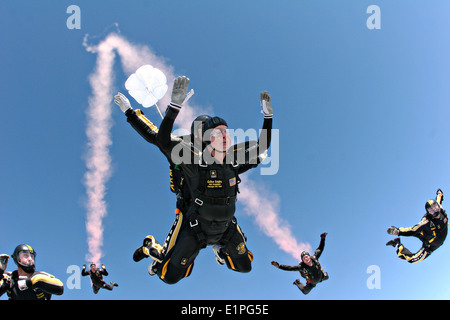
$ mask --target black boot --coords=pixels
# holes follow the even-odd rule
[[[133,260],[136,262],[138,262],[143,259],[149,257],[148,255],[144,254],[143,250],[143,246],[140,246],[140,247],[136,249],[133,255]]]
[[[386,243],[386,246],[390,246],[397,247],[400,243],[400,238],[398,237],[396,238],[391,240]]]

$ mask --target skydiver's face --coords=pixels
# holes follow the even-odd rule
[[[211,146],[215,149],[219,151],[226,151],[231,145],[231,140],[227,126],[223,125],[218,125],[211,133]]]
[[[34,255],[29,253],[30,252],[20,252],[19,255],[19,259],[20,263],[21,263],[26,266],[30,266],[34,265],[35,261],[34,259]]]
[[[95,272],[97,268],[96,269],[96,265],[91,265],[90,268],[91,271],[94,272]]]
[[[303,262],[309,266],[313,265],[312,264],[312,261],[310,256],[308,255],[304,255],[302,259]]]
[[[440,212],[440,206],[436,203],[434,204],[429,208],[428,207],[428,211],[431,215],[435,216],[438,216]]]

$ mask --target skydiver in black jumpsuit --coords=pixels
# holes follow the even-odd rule
[[[82,276],[88,276],[89,274],[92,284],[93,291],[96,295],[101,288],[106,289],[112,291],[115,286],[117,287],[118,285],[117,283],[111,282],[108,284],[103,280],[103,276],[108,276],[109,274],[106,269],[104,265],[105,264],[102,264],[102,268],[97,268],[95,263],[91,263],[89,271],[86,271],[86,266],[84,263],[82,270]]]
[[[133,259],[138,261],[149,256],[155,259],[148,269],[151,275],[156,273],[159,268],[161,272],[161,262],[171,260],[172,254],[171,250],[178,241],[178,236],[181,228],[185,228],[187,222],[183,223],[183,215],[192,201],[189,189],[181,183],[185,179],[181,165],[175,165],[170,155],[166,155],[169,161],[171,169],[171,190],[177,194],[177,216],[163,247],[151,236],[147,236],[144,240],[144,244],[135,251]],[[270,132],[272,125],[272,108],[270,102],[270,97],[265,91],[261,96],[261,101],[268,105],[270,112],[265,112],[263,128],[258,143],[246,143],[233,146],[230,150],[236,159],[243,155],[240,151],[244,150],[244,158],[248,166],[242,172],[252,167],[256,167],[262,159],[262,155],[270,145]],[[235,246],[235,250],[230,251],[237,251],[240,258],[247,252],[245,244],[246,238],[239,227],[234,216],[230,226],[218,245],[213,247],[218,263],[222,264],[226,263],[230,269],[243,272],[251,267],[241,267],[239,262],[241,259],[234,258],[235,254],[227,254],[229,250],[223,246]],[[128,121],[148,142],[158,145],[155,140],[158,129],[145,118],[139,109],[134,111],[129,104],[128,100],[119,94],[115,101],[125,113]],[[205,147],[201,140],[202,133],[197,130],[209,116],[199,116],[193,123],[191,127],[191,140],[183,144],[185,150],[192,150],[197,153]],[[177,272],[171,267],[167,275],[167,266],[159,275],[166,283],[174,283],[183,277],[188,276],[192,270],[193,260],[198,253],[198,248],[197,251],[192,258],[192,263],[187,263],[184,258],[182,264],[188,264],[188,267],[182,266],[182,272]],[[170,142],[165,145],[165,149],[172,150],[179,144],[181,139],[171,136]],[[255,162],[251,164],[249,160],[253,151],[259,152]],[[253,256],[249,252],[243,260],[251,262]],[[263,105],[263,111],[267,110],[267,106]],[[240,179],[236,176],[236,186]],[[194,144],[189,143],[194,140]],[[235,240],[230,241],[231,237]]]
[[[277,261],[272,261],[271,264],[278,268],[282,270],[293,271],[299,271],[301,276],[306,279],[306,285],[302,284],[299,279],[296,279],[293,284],[297,286],[301,290],[303,294],[307,294],[319,283],[329,278],[327,273],[323,271],[320,264],[318,260],[324,250],[325,240],[327,233],[321,233],[321,240],[319,246],[315,251],[314,255],[311,257],[307,251],[303,251],[301,254],[301,261],[297,266],[280,265]]]
[[[0,297],[6,292],[10,300],[50,300],[53,295],[62,295],[64,291],[63,283],[52,275],[41,271],[35,271],[35,261],[36,253],[32,247],[25,244],[21,244],[15,248],[12,257],[17,266],[17,270],[10,272],[5,272],[9,257],[8,255],[2,255],[2,260],[0,264]]]
[[[424,260],[434,251],[440,247],[444,242],[446,238],[448,230],[448,217],[445,211],[442,207],[443,197],[443,193],[441,189],[436,190],[436,199],[428,200],[425,205],[426,213],[422,218],[420,222],[412,227],[408,228],[397,228],[393,226],[388,228],[387,233],[392,235],[401,236],[412,236],[417,238],[422,241],[422,246],[417,252],[413,253],[406,248],[400,241],[400,238],[398,237],[386,243],[387,246],[392,246],[397,248],[397,256],[401,259],[403,259],[410,263],[414,264]]]
[[[211,142],[203,151],[188,144],[172,144],[170,135],[176,117],[186,96],[189,80],[184,77],[180,77],[175,80],[171,103],[161,124],[157,137],[157,142],[167,158],[181,167],[184,177],[185,186],[189,193],[189,202],[185,211],[181,213],[182,219],[172,250],[168,251],[156,265],[154,270],[163,281],[169,284],[173,284],[191,274],[195,259],[201,249],[207,246],[216,244],[220,246],[216,254],[222,258],[230,269],[241,272],[250,272],[253,256],[246,246],[246,238],[234,219],[236,197],[238,190],[239,174],[251,168],[256,167],[259,162],[241,164],[233,162],[227,164],[227,157],[234,158],[228,153],[226,157],[226,142],[229,138],[226,132],[227,125],[225,121],[217,117],[212,118],[205,122],[202,133],[210,134],[212,130],[216,135],[211,137]],[[272,110],[269,96],[266,106],[270,107],[272,117]],[[216,145],[214,150],[210,145]]]

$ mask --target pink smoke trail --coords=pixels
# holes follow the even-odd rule
[[[109,148],[112,143],[110,131],[113,123],[111,114],[112,110],[113,84],[114,75],[113,69],[116,50],[121,59],[123,70],[128,73],[133,73],[140,65],[151,62],[155,66],[160,67],[164,73],[172,71],[145,47],[134,46],[124,39],[116,34],[111,34],[96,46],[90,46],[86,44],[86,37],[84,44],[87,51],[97,54],[96,67],[94,72],[89,78],[92,91],[92,95],[89,99],[89,107],[87,111],[87,124],[86,135],[88,139],[86,159],[86,166],[88,170],[84,176],[87,198],[86,207],[87,211],[86,218],[87,243],[89,252],[86,256],[86,260],[98,264],[103,255],[102,251],[103,239],[103,220],[107,214],[107,206],[105,201],[106,189],[106,184],[112,174],[111,163],[111,158],[109,154]]]
[[[89,108],[87,112],[88,120],[86,132],[88,140],[88,149],[86,157],[86,165],[88,169],[85,175],[85,181],[87,197],[87,217],[86,226],[88,237],[88,245],[90,255],[85,258],[97,264],[102,256],[101,249],[103,242],[103,230],[102,219],[107,215],[106,204],[104,199],[106,192],[106,183],[111,175],[111,159],[107,148],[112,144],[110,133],[110,129],[112,125],[111,116],[111,110],[109,106],[111,98],[112,67],[114,62],[114,54],[108,44],[104,42],[97,46],[98,53],[96,70],[90,77],[90,82],[92,89],[92,95],[89,100]]]
[[[103,220],[107,214],[107,207],[105,199],[107,182],[112,175],[111,160],[109,149],[112,143],[110,131],[113,123],[111,113],[112,109],[113,85],[114,76],[113,71],[114,61],[116,54],[120,57],[123,69],[126,74],[130,74],[144,64],[150,64],[160,70],[166,75],[170,93],[175,76],[172,67],[167,65],[164,58],[156,56],[148,47],[132,44],[122,36],[112,33],[96,46],[88,46],[85,39],[84,45],[87,51],[97,54],[96,68],[90,79],[92,90],[92,95],[89,100],[88,119],[86,133],[88,140],[88,149],[86,159],[86,165],[88,169],[85,175],[85,180],[87,199],[86,229],[89,252],[86,256],[87,261],[98,263],[102,257],[103,235]],[[296,258],[302,250],[310,250],[309,244],[298,243],[292,233],[289,225],[278,216],[276,203],[268,201],[257,192],[256,184],[246,177],[245,181],[241,185],[240,199],[244,205],[246,213],[254,217],[257,224],[265,234],[274,239],[281,249]],[[176,126],[187,129],[196,115],[204,112],[201,107],[186,104],[177,119]],[[160,108],[168,105],[170,98],[169,93],[158,102]],[[276,197],[272,191],[272,197]]]

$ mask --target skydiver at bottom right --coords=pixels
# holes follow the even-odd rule
[[[387,246],[392,246],[396,248],[397,256],[401,259],[403,259],[412,264],[420,262],[429,257],[431,253],[440,247],[446,239],[448,227],[448,217],[445,211],[442,207],[443,197],[443,193],[441,189],[436,190],[436,198],[427,201],[425,205],[426,212],[419,223],[409,228],[399,228],[392,226],[387,229],[387,234],[398,236],[412,236],[417,238],[422,241],[422,247],[415,253],[413,253],[406,248],[401,242],[399,237],[391,240],[386,243]]]

